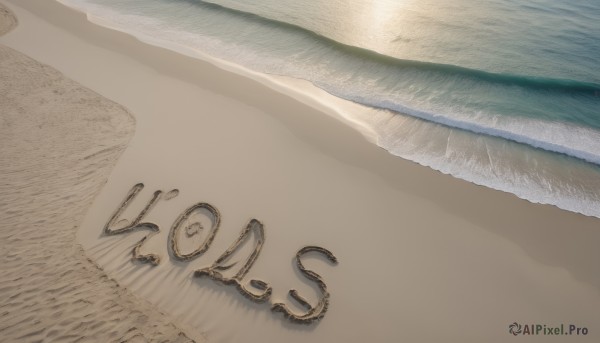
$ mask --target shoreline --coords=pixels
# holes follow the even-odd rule
[[[205,55],[201,46],[179,41],[177,35],[148,35],[148,28],[131,26],[121,21],[117,14],[82,6],[75,1],[69,4],[84,13],[90,22],[136,37],[140,41],[214,64],[222,68],[258,81],[279,92],[286,94],[344,121],[364,134],[368,139],[392,154],[478,185],[510,193],[533,203],[550,204],[566,210],[600,218],[600,200],[593,194],[598,192],[598,184],[593,181],[600,176],[600,167],[593,163],[593,153],[589,154],[595,134],[582,127],[560,124],[540,123],[544,129],[525,130],[530,134],[522,133],[519,127],[535,128],[539,125],[522,118],[518,122],[500,120],[478,129],[463,121],[432,119],[438,115],[406,108],[407,115],[402,114],[402,105],[394,112],[383,111],[376,103],[371,107],[358,105],[366,100],[355,99],[356,103],[336,97],[307,81],[254,72],[245,67]],[[544,141],[554,141],[548,137],[558,137],[580,147],[573,150],[562,144],[540,144]],[[559,132],[581,132],[580,140],[570,139]]]
[[[600,176],[600,169],[593,161],[592,154],[585,158],[585,149],[578,153],[560,152],[565,146],[559,145],[545,146],[535,139],[529,139],[521,134],[514,137],[488,132],[472,131],[468,128],[458,129],[465,124],[447,125],[431,119],[417,119],[429,114],[418,114],[406,115],[399,112],[388,113],[338,98],[306,81],[252,71],[242,66],[207,55],[199,49],[194,49],[181,44],[147,36],[142,30],[128,29],[119,24],[112,23],[79,9],[72,3],[74,10],[86,16],[89,21],[103,27],[132,36],[144,43],[207,62],[223,69],[257,81],[276,91],[296,99],[351,126],[360,132],[370,141],[394,155],[466,181],[493,189],[513,194],[532,203],[549,204],[568,211],[600,218],[600,202],[593,194],[599,188],[594,180]],[[541,136],[554,136],[549,132],[560,131],[557,125],[552,128],[548,127],[540,132],[547,132]],[[575,126],[566,131],[578,131],[587,129]],[[470,168],[464,168],[464,164],[470,165],[477,160]],[[535,168],[530,168],[530,161],[534,161]],[[376,123],[386,123],[385,128]],[[466,155],[462,156],[462,151],[469,151]],[[518,127],[525,123],[511,125]],[[530,128],[537,126],[529,123]],[[470,144],[466,149],[463,144]],[[500,130],[496,133],[510,131]],[[584,135],[589,138],[592,133]]]
[[[468,316],[489,330],[479,331],[471,339],[483,338],[489,341],[504,341],[504,333],[485,336],[496,324],[503,333],[507,314],[519,315],[536,313],[539,309],[533,302],[520,306],[501,304],[509,299],[527,299],[524,294],[552,280],[560,280],[564,286],[551,286],[538,300],[554,296],[575,301],[575,305],[564,305],[570,319],[594,315],[589,307],[567,293],[584,291],[590,304],[597,303],[600,275],[594,263],[600,256],[593,244],[600,239],[599,220],[545,205],[532,204],[513,195],[481,187],[395,157],[368,141],[353,129],[313,108],[246,78],[229,73],[207,63],[139,42],[133,37],[96,26],[58,4],[23,1],[11,5],[44,14],[46,19],[27,17],[30,32],[50,27],[42,32],[49,37],[61,35],[61,40],[44,43],[44,36],[25,40],[19,28],[0,40],[60,70],[68,76],[130,109],[141,124],[138,132],[119,161],[107,185],[84,221],[90,231],[79,236],[91,259],[98,259],[98,232],[91,225],[99,226],[133,183],[143,181],[156,188],[179,187],[182,191],[180,204],[193,203],[199,194],[215,203],[236,224],[248,216],[259,216],[273,228],[287,226],[300,229],[313,221],[320,223],[321,236],[291,235],[301,243],[282,244],[283,234],[270,231],[275,245],[281,243],[284,256],[272,249],[265,252],[266,257],[257,269],[278,281],[265,264],[277,256],[288,258],[291,246],[313,240],[330,248],[340,257],[340,267],[322,267],[325,278],[331,279],[332,307],[326,318],[314,332],[322,339],[333,335],[337,326],[349,323],[343,309],[356,316],[355,304],[348,295],[368,285],[347,274],[356,266],[367,268],[372,259],[365,255],[363,262],[336,240],[340,227],[353,229],[349,236],[360,240],[356,227],[372,227],[382,234],[402,223],[403,230],[389,233],[390,237],[368,238],[373,244],[370,253],[410,237],[418,246],[432,254],[428,257],[410,249],[411,243],[400,243],[406,252],[380,253],[387,259],[400,257],[419,260],[439,275],[429,276],[413,269],[405,262],[399,262],[411,277],[420,277],[428,286],[442,281],[452,290],[446,295],[435,296],[419,307],[408,299],[408,311],[395,315],[418,328],[430,317],[419,313],[423,307],[432,309],[443,304],[441,312],[434,317],[448,322],[425,338],[455,337],[465,328],[448,316],[458,304],[449,298],[464,288],[481,296],[499,293],[494,303],[501,314],[484,313],[489,317]],[[221,176],[214,186],[193,178],[193,170],[199,170],[198,161],[191,161],[188,166],[192,171],[170,176],[168,168],[157,167],[154,158],[168,165],[183,165],[175,157],[169,158],[169,147],[179,147],[186,141],[177,139],[169,129],[180,129],[159,119],[160,114],[174,112],[193,114],[185,120],[211,123],[218,134],[201,129],[202,142],[214,147],[201,162],[221,162],[221,169],[206,171],[209,176]],[[157,305],[174,298],[173,294],[153,295],[144,290],[144,275],[128,280],[123,277],[134,267],[105,259],[98,263],[121,284]],[[260,164],[271,180],[257,179],[269,197],[283,199],[282,204],[265,200],[248,206],[257,190],[249,186],[250,178],[230,171],[240,166],[239,160]],[[251,307],[248,316],[257,311],[260,320],[276,327],[274,335],[301,341],[301,332],[283,325],[264,310]],[[478,274],[469,260],[475,255],[502,272],[502,277]],[[294,158],[313,164],[319,172],[295,187],[285,183],[290,176],[303,180],[301,172],[308,173]],[[238,113],[222,120],[189,108],[212,98],[218,103],[204,105],[224,117],[227,111]],[[242,124],[269,139],[255,144],[243,130],[227,127],[228,119]],[[493,278],[496,283],[508,277],[526,290],[517,292],[516,288],[486,284],[483,275]],[[189,325],[195,326],[190,308],[169,310]],[[450,276],[433,260],[448,258],[455,267],[466,262]],[[535,276],[522,276],[521,282],[511,268],[524,262]],[[207,322],[209,336],[223,337],[222,326],[215,320]],[[273,181],[298,198],[285,200],[278,190],[268,188]],[[414,292],[416,299],[426,299],[421,287],[414,285],[404,287],[403,292]],[[390,335],[391,326],[385,326],[382,333],[366,328],[364,335]],[[280,139],[289,150],[282,152],[268,149]],[[369,216],[346,219],[344,215],[362,209]],[[272,155],[248,159],[247,153],[259,152],[267,149]],[[402,284],[404,273],[388,270],[392,279]],[[357,197],[365,206],[352,206],[343,199]],[[218,251],[231,240],[217,239],[214,250]],[[166,99],[164,105],[148,98],[148,93]],[[414,331],[393,337],[409,339],[418,337]],[[284,177],[278,178],[268,173],[268,168],[278,169]],[[178,208],[170,214],[155,218],[166,224]],[[280,167],[286,162],[298,168],[297,173]],[[226,294],[227,302],[240,303],[235,294]],[[169,83],[169,88],[147,88],[159,82]],[[168,143],[152,142],[158,131]],[[321,193],[329,183],[335,198]],[[239,224],[228,228],[228,236],[237,234]],[[183,104],[173,93],[185,94],[188,104]],[[305,194],[300,187],[314,186],[313,194]],[[235,192],[225,186],[233,180],[239,187]],[[468,301],[469,312],[483,309]],[[405,209],[403,215],[387,214],[397,208]],[[455,277],[470,281],[454,284],[449,281]],[[359,286],[346,291],[342,287],[353,282]],[[182,280],[189,274],[181,269],[176,275]],[[550,318],[560,318],[562,314],[550,311]],[[235,148],[221,146],[230,139]],[[443,251],[447,243],[457,251]],[[127,259],[124,247],[117,255]],[[89,66],[104,66],[102,73]],[[316,209],[306,202],[315,198]],[[361,338],[350,336],[341,336],[350,341]],[[342,193],[350,185],[357,189]],[[276,163],[270,161],[274,157],[283,159]],[[327,207],[333,214],[318,210]],[[190,296],[198,292],[191,286]],[[220,130],[234,129],[236,134]],[[198,95],[203,101],[191,100]],[[313,215],[299,217],[308,211]],[[299,223],[289,223],[292,217]]]

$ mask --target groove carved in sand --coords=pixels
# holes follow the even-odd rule
[[[225,285],[233,285],[245,297],[255,302],[260,303],[266,302],[272,295],[272,288],[267,282],[257,279],[252,279],[244,284],[244,279],[256,261],[265,242],[265,233],[263,224],[258,219],[251,219],[235,241],[231,245],[219,258],[208,267],[198,269],[193,273],[193,277],[208,277]],[[168,247],[174,260],[188,262],[198,257],[208,250],[218,231],[221,221],[221,215],[217,208],[207,203],[200,202],[186,209],[174,222],[169,233],[168,241]],[[305,246],[296,253],[296,264],[301,273],[310,280],[316,283],[322,295],[314,307],[294,289],[289,291],[290,296],[306,309],[306,313],[302,314],[293,313],[284,303],[271,303],[271,311],[276,312],[282,312],[286,318],[295,323],[310,324],[323,318],[328,309],[330,296],[326,284],[318,274],[305,268],[300,259],[303,255],[312,251],[323,255],[331,262],[337,265],[337,258],[327,249],[316,246]],[[152,197],[138,215],[130,224],[128,220],[119,218],[144,187],[141,182],[132,187],[123,201],[113,214],[105,226],[103,231],[105,235],[114,235],[141,230],[151,230],[150,234],[137,243],[133,250],[133,259],[155,265],[160,263],[159,255],[153,254],[141,255],[140,250],[145,241],[160,231],[159,225],[149,222],[142,222],[143,219],[161,198],[163,192],[159,190],[155,191]],[[182,253],[178,243],[181,237],[179,233],[184,228],[187,239],[195,235],[204,228],[199,221],[192,221],[193,214],[201,211],[206,211],[210,214],[213,223],[210,232],[198,248],[188,254]],[[244,244],[250,240],[251,236],[255,237],[255,244],[250,254],[241,268],[231,277],[224,276],[222,272],[229,270],[241,261],[231,262],[232,256],[241,249]],[[165,201],[174,197],[180,192],[173,190],[164,196]]]
[[[172,254],[175,259],[181,261],[189,261],[204,253],[210,246],[220,226],[221,216],[218,210],[212,205],[205,203],[199,203],[190,207],[180,215],[174,223],[169,234],[169,243]],[[180,230],[185,228],[187,237],[192,237],[202,226],[198,221],[185,226],[184,225],[190,218],[194,212],[203,209],[207,211],[212,215],[213,224],[210,232],[207,236],[204,241],[197,249],[190,253],[186,254],[182,253],[179,246],[177,237]],[[196,232],[189,230],[195,226],[196,224]]]
[[[149,263],[157,266],[160,262],[160,257],[155,254],[148,254],[144,255],[140,253],[141,248],[145,241],[155,235],[160,231],[158,225],[150,222],[140,222],[155,205],[161,197],[162,191],[159,190],[155,192],[150,200],[132,223],[125,219],[118,220],[122,213],[137,196],[144,187],[143,183],[139,183],[134,185],[127,195],[124,200],[111,217],[102,231],[107,235],[114,235],[143,230],[148,230],[152,232],[140,240],[135,246],[132,251],[133,259],[142,262]],[[125,225],[119,228],[115,228],[116,225]]]

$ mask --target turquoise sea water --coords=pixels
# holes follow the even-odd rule
[[[568,2],[553,0],[353,0],[295,0],[129,0],[67,0],[61,1],[87,13],[98,22],[169,48],[182,47],[228,61],[259,72],[302,79],[336,97],[362,105],[351,115],[378,134],[378,144],[394,154],[472,182],[512,193],[534,202],[549,203],[573,211],[600,217],[600,59],[600,2],[591,0]]]

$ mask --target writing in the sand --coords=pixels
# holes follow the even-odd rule
[[[194,271],[193,277],[207,277],[226,285],[232,285],[244,296],[253,301],[260,303],[266,302],[271,298],[272,288],[267,282],[256,279],[251,279],[246,283],[246,276],[258,257],[265,241],[264,226],[258,219],[251,219],[243,229],[238,237],[221,256],[209,266]],[[190,261],[198,257],[208,250],[219,229],[221,221],[221,215],[215,207],[207,203],[201,202],[193,205],[183,211],[171,226],[167,244],[170,256],[177,261]],[[134,260],[155,265],[160,264],[160,257],[155,254],[144,254],[140,251],[145,242],[160,231],[159,225],[144,220],[145,216],[155,207],[160,200],[167,201],[177,196],[180,192],[175,189],[165,194],[159,190],[155,191],[144,207],[133,220],[123,219],[121,217],[126,209],[135,199],[144,187],[142,182],[133,186],[106,224],[103,229],[104,235],[115,235],[143,230],[151,232],[135,245],[132,252]],[[297,323],[310,324],[323,318],[328,308],[329,302],[329,294],[326,285],[319,274],[305,268],[301,259],[304,254],[314,252],[324,255],[331,263],[337,264],[337,259],[329,250],[316,246],[305,246],[297,252],[295,258],[298,269],[308,279],[316,283],[321,293],[317,305],[312,305],[294,289],[289,291],[289,295],[299,303],[306,311],[301,314],[295,313],[284,303],[270,303],[272,312],[282,312],[286,318]],[[200,221],[193,218],[200,213],[211,218],[211,226],[203,241],[192,251],[185,253],[180,245],[182,238],[189,238],[198,234],[204,227]],[[255,237],[253,248],[243,264],[239,261],[231,261],[233,255],[237,252],[249,241],[251,237]],[[241,265],[238,271],[231,276],[225,276],[224,272],[231,269],[236,265]]]

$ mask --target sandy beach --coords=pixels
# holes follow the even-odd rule
[[[5,46],[0,46],[1,155],[2,197],[0,212],[4,223],[0,226],[2,274],[0,281],[1,308],[0,334],[5,342],[46,341],[169,341],[190,342],[186,336],[150,305],[121,288],[85,256],[81,246],[76,243],[76,233],[85,213],[104,183],[111,169],[133,135],[135,123],[132,116],[121,106],[66,78],[59,72]],[[3,16],[2,23],[17,22]],[[11,15],[2,7],[0,13]]]
[[[145,341],[271,342],[364,342],[507,342],[511,323],[559,325],[568,323],[589,329],[588,335],[568,337],[530,336],[528,342],[597,342],[600,328],[600,249],[600,220],[545,205],[532,204],[513,195],[484,188],[395,157],[378,147],[330,107],[309,95],[287,92],[265,77],[219,62],[211,63],[146,44],[131,36],[90,23],[95,20],[53,1],[2,1],[17,16],[17,26],[0,38],[2,147],[1,224],[0,334],[11,341],[58,340],[87,341]],[[264,225],[264,246],[243,281],[260,278],[273,288],[267,303],[253,303],[232,286],[192,276],[218,259],[253,217]],[[220,214],[220,227],[208,249],[189,261],[176,260],[168,245],[170,228],[184,210],[199,202],[211,204]],[[294,288],[313,306],[322,294],[316,284],[298,271],[294,255],[304,246],[320,246],[332,252],[340,263],[332,264],[321,254],[306,255],[304,265],[321,276],[330,294],[329,308],[322,320],[309,325],[299,325],[270,310],[273,303],[285,303],[297,314],[306,310],[287,294]],[[158,266],[132,261],[132,250],[148,230],[107,236],[102,231],[131,188],[141,182],[145,186],[121,218],[133,219],[158,189],[165,194],[143,220],[157,225],[157,233],[145,241],[139,253],[160,256]],[[211,224],[206,224],[183,248],[189,253],[204,238]],[[233,255],[235,261],[251,253],[249,244]],[[166,202],[166,194],[175,188],[179,194]]]

